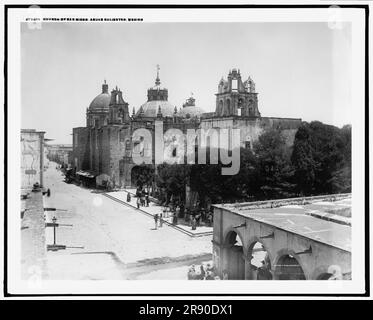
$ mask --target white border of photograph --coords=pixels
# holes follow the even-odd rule
[[[30,17],[30,9],[17,9],[9,8],[8,13],[8,164],[8,290],[11,294],[175,294],[333,294],[351,294],[364,293],[365,289],[365,245],[364,221],[365,205],[364,191],[365,171],[364,137],[365,87],[364,79],[365,73],[365,13],[363,9],[342,8],[337,20],[351,22],[352,34],[352,72],[351,77],[352,119],[352,191],[352,280],[338,281],[200,281],[144,281],[140,280],[130,281],[42,281],[39,285],[21,280],[20,229],[19,213],[20,209],[20,169],[21,71],[20,24]],[[314,21],[327,23],[331,21],[331,10],[327,8],[323,9],[275,9],[269,8],[259,9],[129,9],[42,9],[37,13],[43,17],[98,17],[126,17],[143,18],[143,22],[117,22],[115,23],[200,22],[308,22]]]

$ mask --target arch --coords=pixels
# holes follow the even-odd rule
[[[223,274],[227,274],[229,280],[245,280],[245,266],[243,240],[239,232],[238,232],[232,228],[226,232],[224,239],[225,249],[224,247],[223,262]]]
[[[318,280],[341,280],[343,279],[343,275],[342,271],[340,267],[336,265],[332,265],[326,266],[327,265],[322,265],[315,269],[313,273],[312,274],[311,279]]]
[[[248,269],[248,280],[272,280],[273,278],[272,266],[273,258],[271,253],[268,249],[264,242],[257,237],[254,237],[250,239],[247,251],[247,257],[248,257],[247,261],[249,262]],[[264,263],[261,262],[264,261]]]
[[[321,275],[320,273],[316,279],[317,280],[328,280],[334,275],[330,273],[321,273]]]
[[[280,250],[277,256],[276,261],[274,267],[273,265],[275,278],[277,280],[306,280],[307,278],[301,263],[299,259],[293,251],[287,250]]]
[[[242,244],[244,244],[243,237],[239,230],[237,230],[232,227],[231,227],[226,230],[223,238],[224,240],[224,245],[228,245],[233,243],[229,242],[232,236],[231,234],[234,233],[239,237]]]

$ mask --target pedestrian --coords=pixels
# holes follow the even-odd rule
[[[225,268],[222,273],[223,275],[223,280],[228,280],[229,279],[228,276],[228,272]]]
[[[173,225],[176,225],[178,220],[176,212],[175,214],[174,212],[172,221]]]
[[[149,203],[150,201],[149,197],[149,193],[147,192],[145,196],[146,206],[149,207]]]
[[[214,272],[214,268],[209,262],[207,265],[207,271],[209,271]]]
[[[207,218],[209,228],[210,227],[212,227],[212,225],[213,217],[211,213],[210,213]]]
[[[165,206],[163,210],[163,215],[166,219],[168,216],[167,207]]]
[[[47,196],[50,197],[51,193],[50,189],[48,188],[47,192]]]
[[[163,225],[163,220],[162,213],[160,213],[160,221],[159,221],[160,223],[160,227],[164,226]]]
[[[185,207],[183,203],[181,203],[180,207],[179,205],[180,211],[180,218],[184,218],[185,211]]]
[[[180,213],[181,209],[180,211],[180,207],[181,206],[177,205],[175,211],[176,217],[179,218],[180,217]]]
[[[195,274],[195,269],[193,264],[189,269],[188,271],[187,278],[188,276],[188,280],[194,280]]]
[[[196,230],[197,226],[195,217],[193,215],[191,222],[192,230]]]
[[[206,273],[203,265],[202,263],[200,267],[201,273],[201,280],[204,280],[206,275]]]
[[[200,226],[200,223],[201,215],[202,214],[198,213],[195,218],[196,222],[196,225],[199,226]]]
[[[140,199],[138,196],[137,201],[137,209],[141,208],[140,207]]]
[[[145,196],[143,192],[141,195],[141,206],[145,206]]]
[[[131,202],[131,196],[129,192],[127,194],[127,202]]]
[[[214,280],[214,275],[211,271],[207,271],[206,278],[206,280]]]
[[[262,266],[258,268],[257,275],[257,280],[272,280],[273,277],[270,271],[269,272],[269,267],[268,263],[264,260],[262,262]]]
[[[155,227],[156,231],[158,228],[158,219],[159,217],[157,213],[154,215]]]

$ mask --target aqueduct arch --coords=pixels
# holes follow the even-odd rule
[[[226,234],[224,241],[225,250],[224,255],[224,261],[226,262],[223,268],[223,272],[228,274],[230,280],[245,280],[245,268],[244,251],[244,247],[241,235],[236,230],[230,229]]]
[[[253,270],[265,269],[265,277],[260,279],[287,280],[306,280],[351,279],[351,227],[347,220],[336,216],[331,219],[323,218],[332,206],[338,211],[338,206],[345,209],[351,194],[308,198],[286,199],[269,201],[233,204],[214,205],[214,230],[213,241],[214,263],[218,273],[222,276],[222,270],[229,270],[228,278],[249,280],[257,278],[257,274]],[[254,253],[259,255],[253,260]],[[316,207],[318,215],[314,215]],[[258,267],[261,261],[263,266]]]

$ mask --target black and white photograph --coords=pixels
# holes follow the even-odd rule
[[[363,7],[353,8],[324,3],[323,7],[271,8],[218,8],[143,8],[123,7],[89,8],[28,6],[7,8],[7,72],[6,76],[7,144],[7,208],[6,212],[7,288],[9,294],[196,294],[249,294],[364,294],[366,289],[366,241],[368,237],[366,197],[366,116],[367,104],[366,45],[366,12]]]

